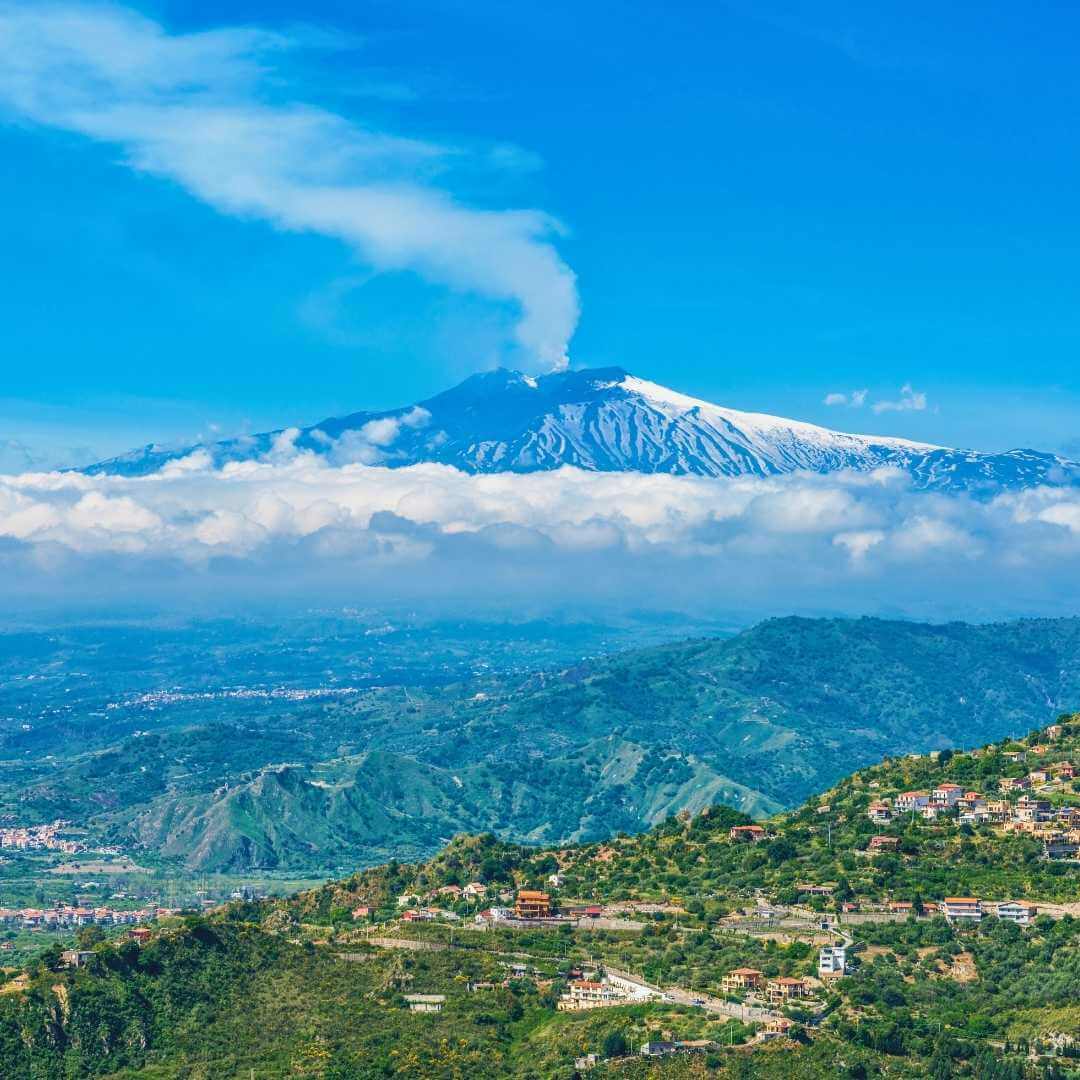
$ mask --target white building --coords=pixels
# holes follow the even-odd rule
[[[982,912],[980,901],[976,898],[968,897],[947,897],[942,901],[941,908],[942,913],[949,922],[972,923],[981,922]]]
[[[906,812],[914,810],[919,810],[928,805],[930,798],[929,793],[922,791],[909,791],[901,794],[896,798],[895,803],[896,809],[900,812]]]
[[[1009,901],[997,905],[996,914],[999,919],[1010,921],[1022,926],[1027,926],[1036,918],[1038,911],[1036,905],[1022,901]]]
[[[824,946],[819,950],[818,973],[822,976],[843,976],[846,972],[846,946]]]
[[[931,802],[939,807],[951,808],[958,802],[963,795],[963,788],[959,785],[948,783],[944,783],[933,789],[931,796]]]

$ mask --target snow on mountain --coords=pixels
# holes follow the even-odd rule
[[[396,467],[436,461],[470,473],[543,471],[570,465],[586,470],[726,476],[769,476],[804,470],[822,474],[844,469],[867,471],[890,464],[909,472],[918,487],[930,489],[995,489],[1080,482],[1080,466],[1050,454],[1025,449],[996,454],[957,450],[895,438],[844,433],[789,419],[727,409],[628,374],[619,367],[561,372],[535,377],[502,369],[472,376],[459,385],[418,404],[384,412],[361,412],[301,429],[288,429],[180,449],[149,446],[89,467],[90,474],[146,475],[184,459],[221,466],[237,461],[272,460],[298,449],[320,454],[336,464],[355,463]]]

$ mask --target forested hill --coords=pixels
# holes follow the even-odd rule
[[[692,911],[714,917],[755,894],[791,904],[810,898],[805,885],[829,886],[829,892],[812,900],[832,910],[845,901],[874,905],[897,899],[918,905],[952,895],[1078,904],[1080,888],[1075,857],[1047,858],[1048,837],[1080,845],[1080,714],[1060,716],[1056,725],[965,752],[951,750],[893,758],[855,771],[794,809],[760,820],[752,837],[730,831],[750,825],[752,819],[726,806],[710,806],[697,815],[679,814],[638,835],[622,835],[600,843],[543,848],[507,843],[489,834],[459,837],[424,864],[389,863],[283,902],[304,916],[369,905],[377,917],[393,918],[398,896],[411,893],[446,903],[430,890],[477,881],[488,883],[491,891],[545,886],[550,874],[559,874],[561,894],[592,902],[637,900],[666,901],[676,897]],[[974,799],[930,815],[902,810],[897,802],[903,792],[929,793],[950,783]],[[1020,812],[1025,799],[1041,803],[1037,822]],[[976,810],[970,823],[960,816],[968,809]],[[1027,776],[1040,778],[1022,787]],[[871,807],[885,810],[876,818]]]
[[[692,641],[626,653],[580,665],[553,677],[537,677],[504,698],[495,687],[485,701],[461,707],[462,735],[456,754],[465,760],[492,738],[509,750],[517,737],[523,750],[570,737],[579,741],[610,736],[698,757],[775,804],[791,806],[858,766],[893,754],[973,746],[1038,727],[1080,699],[1080,620],[1033,620],[979,626],[957,623],[937,626],[899,621],[786,618],[766,621],[730,639]]]
[[[785,618],[767,621],[730,638],[694,640],[611,655],[538,674],[494,674],[444,686],[378,687],[344,698],[275,705],[273,712],[224,696],[210,702],[104,710],[107,721],[13,729],[3,739],[0,810],[26,823],[64,818],[144,858],[165,856],[198,870],[270,867],[336,872],[342,867],[429,856],[455,833],[491,831],[504,838],[537,843],[601,840],[620,831],[637,832],[681,810],[721,803],[758,817],[792,806],[858,767],[891,755],[975,745],[1038,728],[1080,700],[1080,620],[1034,620],[992,625],[927,625],[900,621]],[[168,685],[182,685],[183,672],[170,674]]]
[[[578,1080],[580,1054],[596,1054],[593,1080],[836,1080],[1078,1080],[1076,987],[1080,974],[1080,921],[1046,901],[1078,902],[1075,864],[1039,858],[1034,834],[1008,833],[994,820],[967,826],[954,811],[932,820],[900,812],[887,824],[869,821],[870,807],[887,800],[895,808],[905,788],[977,784],[982,793],[1006,790],[1008,806],[1020,811],[1022,796],[1001,781],[1030,777],[1055,816],[1080,802],[1073,764],[1080,755],[1080,717],[1072,716],[1023,738],[970,752],[905,757],[860,770],[799,809],[766,821],[763,838],[747,839],[731,830],[749,819],[725,806],[673,817],[646,833],[605,844],[542,849],[508,844],[491,836],[461,837],[424,865],[388,864],[286,899],[234,903],[214,912],[164,919],[146,942],[86,935],[81,965],[72,969],[54,945],[24,973],[0,973],[0,1059],[4,1080],[264,1078],[307,1077],[332,1080],[500,1078]],[[655,901],[614,924],[476,924],[475,912],[541,886],[565,912],[584,902]],[[737,993],[723,1005],[725,975],[748,965],[765,977],[812,980],[811,1000],[781,1006],[794,1025],[776,1042],[759,1039],[762,1017],[748,1023]],[[560,999],[585,967],[636,972],[669,990],[668,1000],[623,1001],[581,1012],[559,1010]],[[841,980],[814,978],[824,911],[842,920],[850,966]],[[931,900],[969,893],[983,898],[985,916],[978,925],[934,914]],[[695,1052],[651,1060],[629,1053],[670,1030]],[[791,906],[784,935],[763,927],[754,899]],[[1037,900],[1038,914],[1022,926],[1001,917],[996,900]],[[883,835],[896,839],[895,852],[874,851],[867,842]],[[407,994],[438,1005],[435,1011],[410,1011]],[[907,899],[910,909],[886,914],[884,902]],[[806,894],[829,881],[827,896]]]

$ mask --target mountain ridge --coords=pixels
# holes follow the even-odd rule
[[[263,721],[218,702],[211,713],[145,706],[102,740],[65,726],[62,742],[38,742],[35,761],[25,756],[27,734],[18,728],[0,740],[0,756],[13,765],[0,783],[0,810],[40,823],[64,817],[137,854],[162,853],[194,870],[322,867],[427,855],[457,831],[485,831],[537,843],[595,840],[641,829],[680,809],[698,810],[704,796],[758,817],[797,803],[858,765],[901,754],[969,745],[1043,725],[1080,695],[1080,619],[1036,620],[982,626],[785,618],[767,621],[728,639],[699,638],[583,659],[557,670],[474,675],[452,684],[397,690],[375,689],[348,699],[302,703]]]
[[[867,472],[888,466],[907,472],[916,488],[938,490],[987,490],[1080,482],[1080,465],[1053,454],[1021,448],[995,454],[955,449],[894,437],[852,434],[767,414],[729,409],[636,377],[619,366],[558,372],[536,377],[505,369],[475,374],[456,386],[417,403],[392,410],[364,411],[327,419],[305,428],[288,428],[176,449],[153,444],[84,468],[89,475],[146,476],[186,459],[217,468],[249,461],[275,461],[301,450],[337,464],[375,465],[394,468],[430,462],[445,464],[470,474],[544,472],[568,466],[595,472],[630,472],[713,477],[776,476],[799,471],[826,474],[846,469]]]

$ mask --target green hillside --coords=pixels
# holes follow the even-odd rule
[[[1041,726],[1080,695],[1080,620],[1037,620],[982,626],[791,618],[771,620],[731,638],[699,640],[623,653],[540,674],[484,676],[444,686],[375,688],[342,700],[308,702],[258,718],[246,702],[243,722],[230,721],[227,707],[214,723],[170,727],[170,713],[151,713],[151,727],[99,747],[74,735],[97,727],[67,725],[62,745],[36,741],[38,757],[23,752],[0,765],[0,814],[17,821],[69,819],[140,857],[159,854],[197,871],[256,867],[329,872],[398,855],[413,859],[431,854],[458,831],[486,831],[534,844],[599,840],[623,831],[637,832],[680,810],[721,802],[758,817],[795,804],[855,768],[895,754],[974,745]]]
[[[231,905],[211,914],[166,920],[149,944],[118,940],[97,945],[79,970],[62,969],[56,949],[0,989],[0,1052],[5,1080],[239,1078],[509,1077],[572,1080],[581,1054],[596,1054],[588,1077],[737,1078],[1072,1080],[1080,1076],[1080,932],[1078,863],[1047,858],[1035,846],[1080,799],[1069,765],[1080,756],[1080,715],[1012,741],[964,752],[905,757],[860,770],[799,808],[763,821],[764,839],[749,841],[730,834],[751,818],[725,806],[674,816],[646,833],[599,844],[528,847],[485,836],[462,836],[423,864],[388,863],[288,899]],[[1054,818],[1029,835],[1005,830],[1005,821],[961,824],[957,807],[930,820],[903,812],[887,823],[869,821],[871,803],[894,805],[904,792],[955,783],[971,793],[1009,788],[1034,775],[1036,788],[1002,793],[1011,814],[1037,800]],[[475,924],[473,912],[527,887],[546,887],[564,910],[589,902],[602,905],[601,920],[547,925]],[[672,999],[619,1003],[585,1012],[559,1011],[571,980],[585,968],[637,973]],[[799,980],[808,993],[768,1014],[790,1025],[785,1035],[763,1042],[766,1019],[739,1013],[744,999],[721,985],[729,971],[750,966],[768,980]],[[817,944],[847,939],[850,968],[838,981],[817,978]],[[932,904],[951,894],[982,897],[985,915],[975,926],[941,916]],[[1036,900],[1042,909],[1025,927],[995,916],[997,900]],[[684,1051],[654,1061],[635,1052],[644,1042],[681,1042]],[[414,907],[435,903],[443,914],[421,923],[402,919],[401,895]],[[407,996],[438,995],[440,1012],[410,1012]],[[871,837],[894,836],[896,853],[868,854]],[[469,901],[448,886],[481,883],[484,898]],[[913,898],[910,913],[887,914],[888,901]],[[828,896],[806,896],[804,886],[828,884]],[[630,903],[662,902],[649,909],[618,907]],[[778,909],[767,920],[760,904]]]

